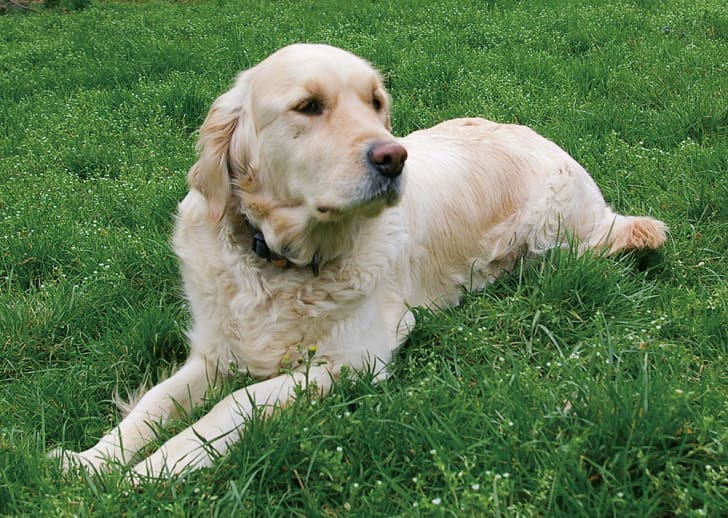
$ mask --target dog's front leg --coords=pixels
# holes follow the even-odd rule
[[[145,477],[155,477],[178,474],[186,470],[191,470],[209,466],[215,458],[224,454],[232,444],[239,440],[246,421],[257,410],[263,415],[269,415],[273,408],[284,406],[295,397],[297,388],[304,390],[313,385],[322,396],[330,391],[332,382],[332,374],[326,366],[312,366],[306,374],[299,372],[282,375],[260,382],[239,390],[223,399],[198,421],[168,441],[158,450],[148,458],[135,466],[135,472]]]
[[[102,471],[111,463],[129,464],[135,456],[155,435],[154,425],[166,422],[168,418],[179,411],[188,412],[200,402],[209,388],[219,382],[220,376],[213,366],[211,372],[208,364],[203,357],[191,357],[182,368],[171,377],[149,390],[139,401],[123,420],[94,446],[82,452],[78,453],[58,448],[50,452],[49,457],[60,458],[64,471],[78,465],[96,472]]]

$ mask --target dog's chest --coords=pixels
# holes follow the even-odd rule
[[[381,280],[390,269],[390,255],[377,250],[357,254],[327,262],[323,265],[319,276],[314,276],[310,268],[283,268],[272,265],[250,253],[250,244],[230,228],[214,227],[201,220],[195,196],[191,195],[181,205],[173,242],[178,257],[192,320],[189,336],[192,353],[205,356],[223,370],[233,367],[260,377],[269,377],[294,364],[301,356],[308,357],[310,348],[316,348],[318,357],[324,359],[339,358],[349,363],[350,355],[366,353],[372,342],[381,342],[380,337],[371,340],[367,338],[373,325],[381,327],[373,297]],[[393,240],[381,239],[373,242],[379,247],[393,247]]]
[[[241,370],[257,376],[270,376],[296,363],[299,358],[306,356],[311,348],[321,348],[330,332],[333,320],[326,311],[322,311],[306,283],[291,282],[279,283],[266,283],[266,278],[252,277],[247,273],[243,279],[235,279],[234,287],[229,285],[218,314],[222,317],[218,327],[225,338],[217,352],[221,359]]]
[[[357,310],[362,294],[360,287],[338,281],[333,271],[337,265],[332,264],[318,277],[314,277],[309,269],[301,268],[282,269],[240,254],[238,250],[229,249],[215,260],[195,266],[183,263],[183,274],[193,320],[190,336],[192,349],[216,361],[221,369],[234,368],[258,377],[267,377],[277,374],[283,369],[297,366],[299,359],[308,357],[311,350],[317,350],[317,357],[325,359],[337,353],[335,344],[347,327],[346,323]]]

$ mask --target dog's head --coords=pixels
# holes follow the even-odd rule
[[[199,159],[189,173],[188,180],[191,187],[200,191],[207,198],[210,220],[219,221],[227,210],[231,216],[245,216],[255,226],[261,229],[271,250],[301,265],[310,262],[317,250],[332,256],[334,250],[327,251],[327,237],[341,234],[341,229],[361,219],[379,214],[383,209],[398,203],[403,185],[403,168],[408,152],[391,136],[389,117],[390,102],[379,74],[365,61],[343,50],[325,45],[297,44],[279,50],[257,65],[239,75],[233,87],[214,102],[200,130],[198,146]]]

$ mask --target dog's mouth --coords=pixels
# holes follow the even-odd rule
[[[340,206],[320,205],[316,207],[316,215],[319,220],[324,222],[337,221],[348,215],[361,212],[369,216],[378,214],[382,209],[396,205],[401,197],[403,185],[403,179],[399,176],[395,178],[389,178],[378,176],[362,185],[355,193],[350,202]]]
[[[397,203],[401,196],[403,180],[401,176],[397,176],[393,178],[381,176],[377,176],[374,180],[370,182],[362,191],[358,200],[353,205],[357,207],[365,206],[374,203],[384,203],[385,206],[391,206]]]

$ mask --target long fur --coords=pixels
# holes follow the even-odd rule
[[[378,379],[387,377],[387,365],[415,323],[408,306],[457,304],[463,287],[480,288],[511,267],[523,254],[538,254],[559,244],[566,234],[580,241],[581,250],[604,250],[608,253],[661,246],[665,239],[666,225],[652,218],[616,215],[584,169],[558,146],[525,127],[500,124],[477,118],[451,120],[398,139],[389,132],[389,99],[379,74],[365,61],[333,46],[300,44],[286,47],[239,75],[233,87],[214,102],[199,132],[199,158],[189,172],[190,193],[180,202],[173,238],[192,318],[189,359],[177,373],[145,393],[118,426],[85,452],[55,451],[67,467],[78,464],[100,470],[114,463],[137,462],[133,473],[156,476],[207,466],[237,440],[250,414],[284,405],[295,396],[297,387],[312,385],[324,395],[343,366],[374,371]],[[225,397],[206,415],[143,460],[138,453],[154,436],[154,424],[163,424],[174,412],[192,409],[232,368],[263,380]],[[404,170],[383,175],[372,162],[371,150],[382,143],[406,156]],[[273,264],[251,252],[251,226],[261,230],[271,250],[288,258],[288,268]],[[316,277],[308,266],[316,255],[320,258],[320,274]]]

